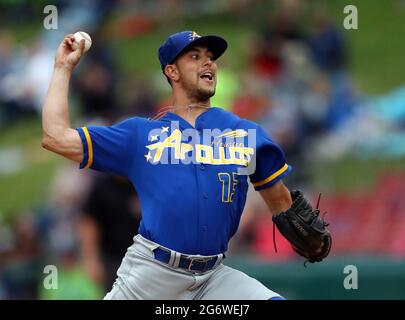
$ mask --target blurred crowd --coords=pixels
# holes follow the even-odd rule
[[[364,96],[356,91],[347,72],[348,50],[346,40],[339,27],[325,14],[318,12],[312,14],[308,20],[303,14],[303,1],[281,1],[257,29],[249,44],[246,68],[237,74],[224,56],[220,64],[217,92],[211,103],[259,123],[282,147],[295,171],[286,179],[287,185],[303,189],[311,194],[307,169],[322,161],[338,159],[348,155],[363,157],[404,155],[405,87],[381,97]],[[118,267],[138,228],[141,213],[136,191],[127,180],[87,170],[79,170],[75,164],[64,163],[50,187],[51,195],[43,205],[20,212],[13,226],[0,225],[0,299],[86,299],[99,298],[111,288]],[[122,1],[106,0],[78,1],[59,1],[60,11],[59,29],[51,32],[44,31],[28,43],[18,43],[11,30],[0,29],[0,130],[25,117],[40,118],[43,101],[51,75],[55,48],[62,37],[73,29],[78,30],[83,26],[97,40],[75,72],[72,81],[72,105],[76,107],[80,125],[96,124],[109,125],[127,116],[149,116],[167,102],[156,93],[168,90],[166,81],[154,83],[133,75],[123,74],[119,68],[114,45],[100,26],[116,12],[135,12],[118,21],[123,37],[135,37],[150,32],[168,22],[173,23],[193,14],[227,14],[239,17],[254,1],[231,0],[198,2],[181,0],[161,1]],[[333,254],[366,252],[405,256],[403,236],[405,228],[405,202],[388,191],[404,188],[404,179],[393,177],[381,181],[380,187],[357,197],[328,195],[322,208],[343,214],[331,217],[335,248]],[[249,254],[266,261],[283,261],[296,258],[287,241],[276,231],[277,255],[274,249],[271,218],[258,194],[250,189],[248,200],[239,231],[231,243],[230,251],[236,254]],[[367,241],[370,232],[382,225],[381,206],[394,222],[383,226],[379,239],[388,233],[392,235],[390,247],[382,246],[379,240]],[[57,265],[60,290],[43,290],[44,265]],[[361,235],[356,232],[359,223],[366,221],[368,228]],[[371,194],[377,194],[373,202],[367,201]],[[156,59],[156,73],[161,74]]]

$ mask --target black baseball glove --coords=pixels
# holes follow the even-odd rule
[[[307,261],[312,263],[322,261],[330,252],[332,241],[331,235],[327,229],[328,224],[324,220],[320,218],[318,208],[314,210],[301,191],[291,191],[292,200],[293,202],[291,208],[272,217],[273,221],[281,233],[291,244],[294,250],[299,254],[307,258]],[[319,250],[321,247],[323,243],[323,248]]]

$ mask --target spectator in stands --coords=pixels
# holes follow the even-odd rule
[[[80,224],[81,243],[83,264],[87,272],[91,279],[105,286],[106,290],[110,288],[115,280],[117,270],[127,249],[133,242],[133,238],[137,233],[141,217],[139,201],[131,183],[126,179],[101,173],[96,175],[90,190],[88,196],[83,205],[82,212],[83,212]]]
[[[37,288],[40,283],[43,269],[44,253],[38,232],[38,227],[33,215],[29,212],[25,212],[20,215],[14,226],[13,233],[14,240],[12,246],[8,249],[0,253],[0,278],[2,285],[2,294],[5,299],[37,299]]]
[[[100,31],[95,34],[94,38],[97,39],[92,46],[77,73],[75,74],[73,84],[78,95],[80,105],[83,115],[88,119],[100,117],[110,119],[115,116],[119,111],[116,102],[116,94],[117,84],[115,60],[114,52],[111,45],[104,34]]]

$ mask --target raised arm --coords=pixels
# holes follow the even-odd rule
[[[71,47],[74,39],[72,35],[67,35],[59,46],[57,50],[52,78],[43,107],[42,120],[43,135],[42,138],[42,147],[76,162],[81,162],[83,159],[83,146],[79,135],[76,130],[71,128],[70,121],[68,99],[68,95],[69,83],[74,66],[79,62],[84,50],[84,40],[82,40],[79,47],[74,51]]]

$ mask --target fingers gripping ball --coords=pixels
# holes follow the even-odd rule
[[[81,40],[85,40],[84,52],[88,51],[90,48],[92,44],[92,42],[91,38],[86,32],[80,31],[78,32],[77,32],[73,35],[74,37],[74,41],[71,47],[72,47],[73,50],[75,50],[79,47]]]

